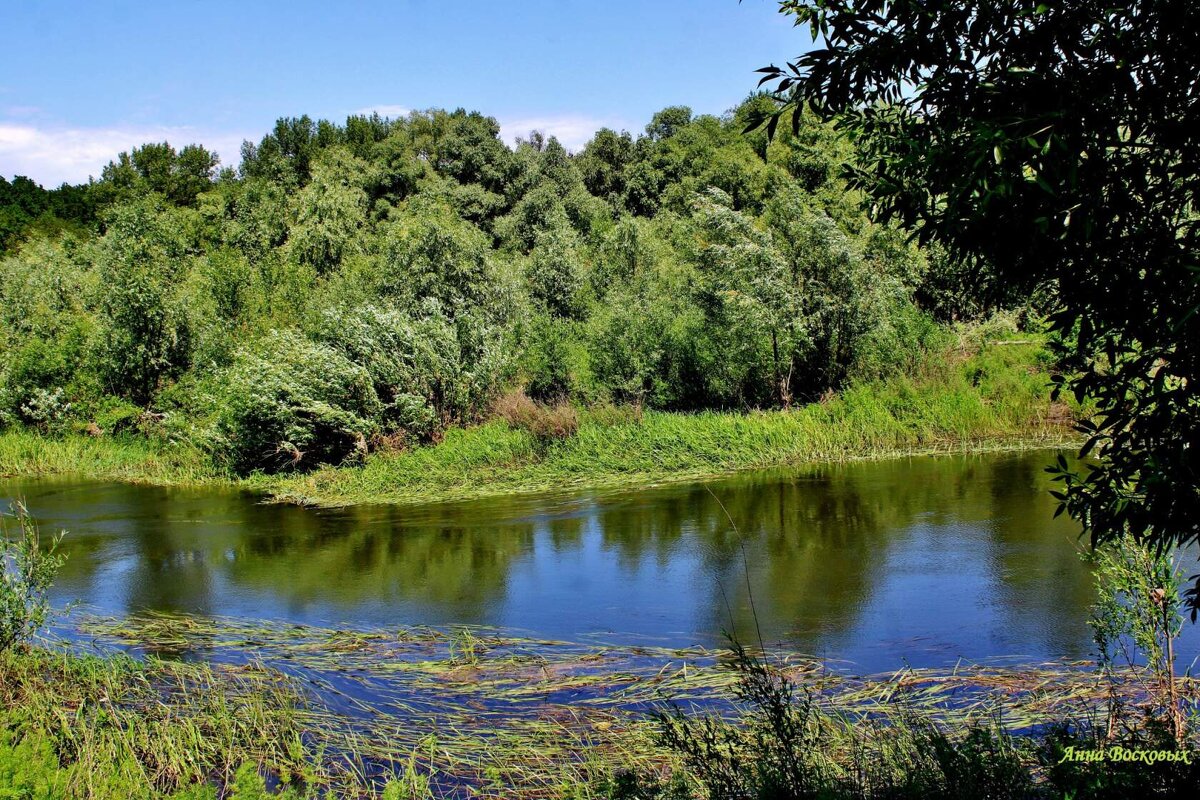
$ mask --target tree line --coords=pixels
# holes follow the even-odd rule
[[[854,381],[912,368],[950,320],[981,315],[1002,300],[986,290],[986,270],[962,269],[935,247],[918,249],[899,226],[872,223],[842,175],[853,148],[831,125],[806,115],[789,131],[743,133],[750,121],[773,108],[771,97],[754,95],[720,118],[673,106],[656,113],[640,135],[602,129],[576,154],[536,131],[509,147],[495,119],[466,110],[414,112],[405,117],[351,116],[342,124],[302,117],[281,119],[258,143],[245,142],[236,170],[199,145],[148,144],[117,156],[94,181],[47,191],[21,176],[1,183],[0,340],[0,425],[111,434],[129,430],[199,444],[237,473],[338,463],[373,449],[433,440],[448,426],[483,419],[500,391],[519,386],[537,401],[632,404],[668,410],[775,408],[810,401]]]

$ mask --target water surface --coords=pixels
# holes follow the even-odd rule
[[[223,489],[177,489],[75,481],[7,481],[0,484],[0,497],[23,496],[45,530],[66,529],[67,563],[55,589],[54,602],[80,601],[107,615],[153,610],[330,625],[493,625],[554,639],[681,645],[721,643],[726,630],[809,654],[844,660],[863,672],[1009,657],[1026,660],[1090,655],[1088,608],[1094,589],[1079,556],[1078,527],[1064,518],[1055,519],[1044,468],[1054,454],[1035,452],[869,462],[740,475],[708,483],[672,485],[627,492],[490,500],[409,507],[367,506],[325,511],[265,503],[251,494]]]

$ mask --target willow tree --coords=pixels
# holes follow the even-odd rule
[[[760,70],[778,105],[751,122],[773,133],[782,119],[796,126],[805,112],[831,119],[852,137],[858,149],[853,181],[867,193],[876,216],[901,221],[925,243],[939,242],[958,262],[989,266],[1001,287],[1051,286],[1057,306],[1049,321],[1066,344],[1068,370],[1054,388],[1095,402],[1096,415],[1080,424],[1095,464],[1075,473],[1060,461],[1063,507],[1081,521],[1097,545],[1127,532],[1159,549],[1200,540],[1200,265],[1195,197],[1200,178],[1200,70],[1194,38],[1200,27],[1200,6],[1191,0],[1139,0],[1118,4],[1095,0],[1010,0],[980,4],[933,0],[785,0],[780,9],[810,30],[816,46],[793,62]],[[1194,618],[1200,602],[1200,580],[1189,594]]]

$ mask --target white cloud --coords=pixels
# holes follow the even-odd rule
[[[0,121],[0,174],[10,178],[14,175],[25,175],[47,187],[55,187],[64,182],[77,183],[86,181],[90,175],[98,177],[104,165],[115,158],[118,153],[146,143],[168,141],[178,149],[188,144],[201,144],[220,155],[223,166],[235,166],[239,163],[242,135],[225,132],[204,131],[188,126],[170,127],[166,126],[91,128],[40,127],[27,124]]]
[[[204,130],[191,126],[61,127],[16,120],[11,113],[8,120],[0,120],[0,175],[10,178],[15,175],[25,175],[47,187],[55,187],[64,182],[75,183],[84,182],[91,176],[98,177],[103,167],[119,153],[149,142],[168,141],[177,148],[196,142],[220,154],[222,166],[237,166],[240,160],[240,146],[245,137],[257,141],[260,136],[220,131]],[[547,137],[554,136],[570,151],[578,153],[600,127],[610,127],[619,130],[627,126],[620,120],[568,114],[501,118],[502,137],[511,144],[538,129]],[[392,118],[408,115],[410,109],[397,105],[377,105],[355,111],[366,115],[373,112]]]
[[[352,114],[361,115],[369,115],[376,113],[385,118],[396,119],[406,117],[410,113],[411,109],[402,105],[386,104],[365,107],[355,110]]]
[[[621,130],[627,127],[621,120],[589,117],[588,116],[567,114],[520,118],[500,118],[502,137],[512,145],[518,137],[527,138],[531,131],[537,130],[544,134],[548,140],[553,135],[568,151],[575,152],[580,151],[598,130],[605,127]]]

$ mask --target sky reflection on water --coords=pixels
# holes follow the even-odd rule
[[[1093,585],[1078,554],[1078,528],[1066,518],[1055,519],[1044,468],[1051,452],[894,460],[741,475],[713,482],[595,495],[506,499],[402,508],[375,505],[327,511],[265,504],[241,492],[56,481],[0,482],[0,496],[23,496],[45,530],[67,529],[68,560],[54,593],[57,604],[79,599],[101,613],[124,614],[148,609],[327,625],[381,626],[474,624],[499,626],[553,639],[719,645],[727,629],[806,653],[847,660],[862,671],[951,664],[957,659],[1086,657],[1092,650],[1087,620]],[[1188,630],[1185,658],[1194,654],[1194,632]]]

